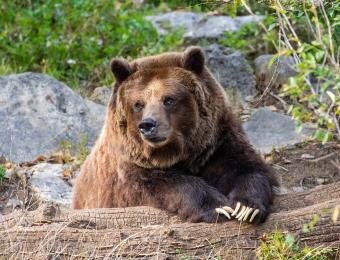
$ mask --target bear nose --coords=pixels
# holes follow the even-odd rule
[[[145,118],[147,119],[143,119],[139,125],[139,129],[142,134],[146,136],[153,134],[156,127],[157,122],[152,118]]]

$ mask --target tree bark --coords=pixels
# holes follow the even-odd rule
[[[302,243],[312,247],[319,246],[340,248],[340,220],[332,221],[331,217],[334,208],[340,208],[340,183],[334,183],[300,193],[289,194],[277,197],[272,208],[273,212],[264,224],[256,226],[235,221],[218,224],[196,223],[181,223],[176,216],[171,216],[163,211],[147,207],[141,207],[109,209],[75,210],[63,210],[54,205],[46,205],[35,211],[17,212],[0,218],[0,257],[6,259],[10,258],[37,259],[77,259],[81,258],[88,259],[105,258],[110,259],[115,257],[168,259],[188,256],[202,258],[212,258],[216,256],[229,259],[246,259],[254,257],[256,249],[260,244],[259,239],[276,229],[296,234]],[[320,218],[313,229],[306,233],[302,232],[302,224],[310,223],[316,213]]]

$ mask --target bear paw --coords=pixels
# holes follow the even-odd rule
[[[218,214],[222,214],[228,218],[229,219],[231,219],[231,217],[235,217],[238,221],[244,222],[247,221],[252,222],[256,216],[260,213],[260,210],[242,205],[240,202],[237,202],[235,209],[230,208],[232,207],[227,206],[220,208],[216,208],[215,210]]]

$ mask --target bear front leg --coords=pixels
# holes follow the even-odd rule
[[[260,223],[264,221],[269,213],[269,208],[273,198],[273,183],[269,175],[265,173],[250,172],[246,174],[242,174],[236,177],[234,186],[226,197],[232,202],[232,207],[234,207],[234,211],[230,215],[240,221],[247,221],[251,222]]]
[[[175,214],[179,215],[181,219],[187,220],[193,222],[220,222],[232,217],[224,210],[215,210],[227,204],[227,198],[217,190],[209,185],[202,179],[198,177],[186,175],[182,175],[172,171],[166,171],[142,168],[130,163],[125,163],[120,165],[119,169],[118,180],[115,197],[119,199],[118,207],[135,206],[149,206],[159,208]]]
[[[272,202],[273,196],[273,186],[279,186],[271,169],[251,147],[244,141],[238,143],[239,146],[234,148],[230,145],[220,147],[211,158],[208,164],[202,170],[201,175],[206,182],[216,188],[227,197],[229,204],[225,207],[218,209],[219,211],[224,210],[228,212],[233,217],[240,221],[246,221],[256,223],[260,223],[264,221],[269,213],[269,208]]]
[[[231,216],[239,221],[246,222],[244,221],[259,223],[264,221],[269,213],[269,208],[272,202],[273,196],[273,183],[267,175],[268,174],[252,172],[246,174],[236,175],[231,179],[228,175],[226,171],[226,176],[220,176],[218,183],[216,183],[216,187],[227,197],[229,205],[216,210],[220,211],[225,209]]]

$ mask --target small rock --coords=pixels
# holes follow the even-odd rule
[[[11,169],[13,165],[11,163],[7,162],[6,164],[5,162],[5,168],[7,169]]]
[[[25,169],[18,169],[16,172],[17,176],[20,178],[25,177],[23,176],[27,176],[26,175],[27,170]]]
[[[258,150],[262,153],[266,154],[271,152],[275,148],[282,148],[287,146],[296,144],[311,139],[313,131],[306,126],[303,129],[299,135],[296,131],[296,124],[294,120],[290,117],[286,115],[270,111],[268,108],[260,108],[254,112],[249,121],[243,123],[244,129],[252,145]]]
[[[29,181],[32,189],[39,198],[43,201],[55,202],[65,207],[69,208],[71,205],[72,190],[71,186],[66,183],[63,179],[62,181],[64,170],[71,166],[59,164],[42,163],[34,166],[29,170],[30,177]]]
[[[297,187],[293,187],[291,188],[293,192],[303,192],[305,189],[304,188],[300,186],[295,186]]]
[[[313,155],[309,154],[302,154],[301,157],[301,159],[314,159],[315,157]]]
[[[288,188],[284,186],[280,186],[279,188],[274,190],[274,193],[277,195],[282,195],[287,194],[291,192]]]
[[[96,103],[104,105],[107,105],[110,99],[112,91],[112,89],[107,87],[99,87],[97,88],[96,88],[90,98],[90,100]]]
[[[318,185],[322,185],[326,184],[330,182],[330,178],[326,177],[318,177],[320,178],[316,178],[316,181]]]
[[[20,200],[16,198],[12,198],[10,199],[9,199],[6,205],[7,209],[8,208],[14,209],[19,208],[23,206],[23,202]]]
[[[5,177],[5,178],[10,179],[15,176],[16,172],[14,168],[6,170]]]
[[[277,90],[283,85],[287,83],[289,78],[294,76],[298,73],[295,69],[295,62],[293,57],[288,57],[280,56],[269,66],[270,61],[273,59],[274,55],[262,55],[255,59],[255,67],[256,67],[255,71],[257,86],[262,91],[266,89],[267,87],[273,90]]]
[[[207,65],[215,77],[226,90],[229,97],[239,99],[243,102],[250,99],[250,97],[253,97],[257,94],[255,77],[254,77],[252,69],[242,53],[216,44],[212,44],[204,49],[206,55],[207,61]]]
[[[276,107],[273,105],[269,106],[268,105],[268,109],[269,109],[273,112],[277,112],[278,111],[277,107]]]

